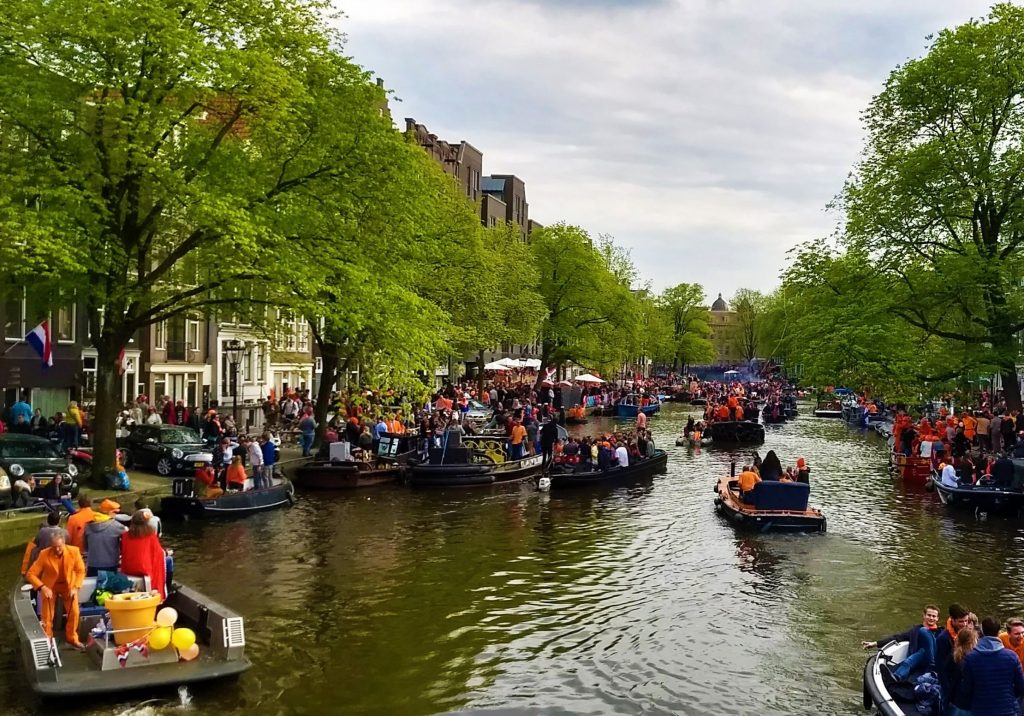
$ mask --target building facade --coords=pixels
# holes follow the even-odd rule
[[[739,347],[737,314],[727,305],[720,292],[717,298],[712,304],[709,310],[709,325],[711,332],[709,338],[715,349],[717,361],[721,364],[732,363],[742,360]]]

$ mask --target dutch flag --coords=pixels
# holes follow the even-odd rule
[[[44,368],[53,367],[53,361],[50,329],[48,320],[44,320],[25,336],[25,340],[40,356]]]

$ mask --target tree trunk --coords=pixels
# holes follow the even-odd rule
[[[338,378],[338,371],[339,357],[336,347],[326,344],[320,345],[322,369],[321,377],[314,408],[314,418],[317,424],[315,443],[320,444],[323,440],[327,425],[327,415],[331,394]]]
[[[1022,410],[1022,399],[1017,369],[1014,362],[1011,361],[1000,370],[1004,397],[1009,410]]]
[[[484,387],[484,350],[480,349],[478,353],[478,368],[477,385],[478,395],[483,393]]]
[[[117,415],[121,407],[119,372],[119,350],[108,346],[98,345],[95,415],[90,426],[93,449],[92,475],[94,480],[99,479],[114,469],[115,464]]]

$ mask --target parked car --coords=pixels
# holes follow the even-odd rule
[[[468,411],[465,416],[467,419],[477,421],[488,421],[492,417],[493,411],[490,407],[475,399],[468,400]]]
[[[30,477],[36,479],[36,487],[33,494],[39,495],[44,487],[57,475],[61,475],[64,486],[62,491],[75,497],[78,493],[78,469],[68,457],[60,452],[47,438],[27,434],[3,433],[0,437],[0,506],[9,507],[13,502],[12,491],[13,483],[18,480],[27,481]]]
[[[154,470],[162,476],[170,476],[176,473],[192,473],[196,467],[201,467],[212,462],[212,450],[206,445],[197,431],[189,427],[170,425],[143,425],[132,428],[127,437],[123,439],[121,447],[125,450],[125,467],[136,467]]]

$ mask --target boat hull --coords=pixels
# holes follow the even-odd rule
[[[389,465],[381,467],[374,467],[363,463],[347,462],[343,463],[315,462],[296,468],[294,482],[300,488],[314,490],[347,490],[396,483],[402,480],[404,469],[401,465]]]
[[[893,453],[890,459],[890,468],[893,474],[910,483],[925,485],[930,480],[932,473],[931,458],[909,457],[899,453]]]
[[[815,417],[824,418],[837,419],[842,418],[842,411],[837,409],[816,409],[812,412]]]
[[[408,484],[412,487],[484,487],[498,484],[519,482],[538,475],[543,470],[543,456],[535,455],[516,461],[496,464],[464,463],[410,465],[408,473]]]
[[[561,471],[556,467],[552,469],[551,478],[551,489],[560,489],[615,484],[625,484],[638,480],[648,478],[666,471],[668,457],[666,452],[658,450],[653,457],[633,463],[624,468],[615,467],[605,471],[596,470],[578,471]]]
[[[628,405],[619,404],[615,406],[615,417],[622,419],[635,419],[640,411],[649,416],[657,414],[660,410],[660,404],[655,404],[646,406]]]
[[[171,519],[199,519],[242,516],[284,507],[294,503],[294,487],[290,482],[285,481],[280,484],[267,488],[225,493],[217,498],[170,496],[162,498],[160,504],[160,516]]]
[[[722,421],[708,424],[706,431],[712,440],[712,444],[717,446],[732,445],[758,445],[763,443],[765,439],[764,425],[751,421]]]
[[[741,502],[736,491],[730,488],[728,477],[721,479],[716,486],[715,508],[717,512],[732,523],[737,529],[763,533],[771,532],[792,533],[826,532],[826,518],[820,511],[812,508],[804,510],[765,510],[755,509]]]
[[[586,424],[590,421],[585,417],[581,418],[575,417],[568,417],[565,421],[566,425],[581,425]]]
[[[954,508],[994,514],[1013,515],[1019,515],[1024,509],[1024,492],[1019,491],[977,486],[953,488],[943,485],[937,477],[931,476],[931,482],[942,503],[947,506]]]
[[[890,693],[883,679],[879,656],[883,654],[890,659],[893,665],[900,663],[906,658],[908,647],[908,642],[893,642],[883,646],[879,653],[869,657],[865,664],[863,676],[863,704],[866,711],[874,708],[876,713],[882,716],[902,716],[918,712],[913,703],[899,703]]]

